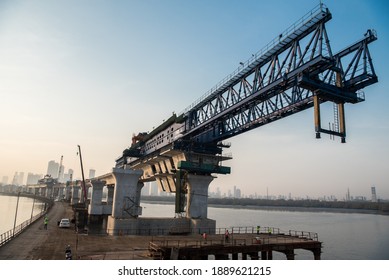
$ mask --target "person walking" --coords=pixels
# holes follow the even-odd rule
[[[204,244],[207,244],[207,234],[205,231],[202,236],[203,236],[204,242]]]
[[[258,225],[256,229],[257,231],[257,236],[259,234],[260,230],[260,226]]]
[[[48,224],[48,219],[47,214],[44,219],[44,229],[47,230]]]

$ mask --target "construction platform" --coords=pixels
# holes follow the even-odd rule
[[[249,259],[254,260],[273,260],[273,251],[284,253],[287,260],[295,260],[295,250],[300,249],[311,251],[315,260],[321,260],[321,253],[322,243],[318,240],[317,233],[290,231],[286,233],[282,233],[277,229],[264,227],[259,233],[253,233],[254,227],[245,228],[233,228],[227,240],[224,234],[220,234],[201,236],[182,236],[179,238],[156,238],[150,242],[149,247],[150,256],[156,259],[207,260],[207,259],[226,260],[245,260]]]

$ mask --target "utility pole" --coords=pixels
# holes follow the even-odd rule
[[[84,199],[83,199],[84,201],[83,202],[86,208],[86,203],[87,197],[85,181],[83,165],[81,151],[80,145],[78,145],[79,154],[80,158],[81,171],[82,175],[82,187],[84,195]]]
[[[18,209],[20,194],[20,191],[18,192],[17,201],[15,213],[14,222],[13,231],[13,235],[12,235],[14,238],[15,234],[16,223],[17,219]]]
[[[63,156],[62,154],[59,167],[58,178],[58,183],[60,183],[61,174],[63,161]]]

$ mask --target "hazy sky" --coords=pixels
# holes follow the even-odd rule
[[[130,145],[132,134],[151,130],[174,112],[179,113],[247,59],[320,2],[316,0],[230,1],[221,0],[193,1],[154,0],[142,1],[0,1],[0,178],[7,175],[10,181],[16,171],[45,174],[49,160],[60,161],[61,154],[66,169],[71,168],[80,176],[79,160],[76,154],[77,145],[81,145],[85,169],[94,168],[97,175],[108,173],[124,149]],[[380,82],[365,89],[366,101],[355,105],[346,104],[347,144],[341,144],[339,138],[332,142],[326,134],[319,140],[315,139],[312,109],[305,111],[231,139],[232,147],[228,150],[234,159],[224,164],[232,167],[232,175],[221,175],[211,183],[211,191],[219,187],[224,191],[237,185],[244,193],[270,194],[274,195],[311,196],[335,195],[342,199],[349,188],[352,196],[361,195],[370,198],[370,186],[376,186],[378,197],[389,198],[389,102],[388,67],[389,5],[386,1],[324,0],[334,17],[326,26],[331,42],[332,50],[336,52],[362,38],[367,29],[376,29],[379,39],[369,46]],[[332,106],[323,106],[323,124],[332,120]]]

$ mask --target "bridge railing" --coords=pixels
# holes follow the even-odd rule
[[[45,215],[50,208],[52,204],[49,204],[49,206],[46,210],[42,210],[41,212],[29,219],[14,227],[16,228],[12,229],[11,229],[1,234],[0,235],[0,247],[19,235],[27,228],[36,221],[44,215]]]
[[[301,239],[305,239],[309,240],[318,241],[318,234],[313,232],[292,230],[284,231],[278,228],[274,227],[267,227],[262,226],[258,228],[255,226],[248,226],[246,227],[215,228],[217,230],[210,228],[200,228],[196,229],[182,228],[181,227],[179,231],[175,228],[151,228],[139,229],[117,230],[110,230],[106,233],[116,235],[137,235],[160,236],[167,235],[192,234],[196,234],[201,235],[204,233],[212,233],[212,235],[219,235],[223,242],[227,229],[232,239],[235,234],[254,234],[263,235],[265,234],[272,238],[277,236],[281,238],[283,237],[295,237]],[[214,240],[215,244],[220,241]],[[204,240],[200,241],[198,242],[204,242]]]

